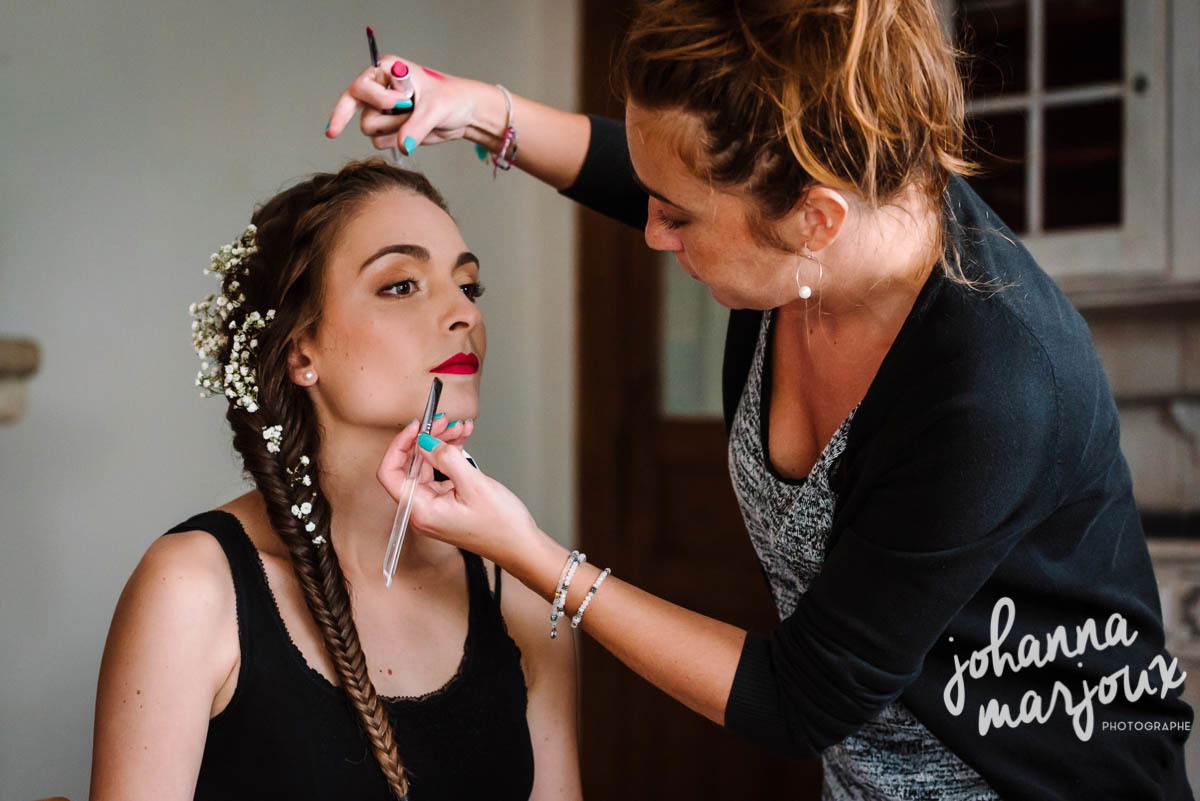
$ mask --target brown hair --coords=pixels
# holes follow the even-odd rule
[[[286,359],[295,338],[302,333],[314,334],[320,322],[326,264],[341,227],[368,199],[384,191],[399,190],[423,196],[445,210],[444,199],[424,176],[375,158],[347,163],[338,173],[318,173],[263,203],[253,214],[258,249],[239,281],[245,300],[230,318],[240,324],[246,314],[276,309],[276,318],[256,335],[258,407],[253,414],[231,402],[225,415],[233,430],[233,444],[265,502],[271,524],[289,550],[292,565],[347,699],[393,793],[402,798],[408,791],[408,781],[387,714],[370,679],[353,618],[351,600],[330,536],[331,509],[320,489],[320,466],[316,460],[321,436],[314,408],[305,390],[291,382]],[[294,497],[287,470],[299,464],[302,454],[309,457],[308,473],[313,480],[303,499]],[[309,533],[290,511],[292,506],[308,499],[308,490],[315,493],[309,518],[317,528]],[[270,454],[261,431],[272,425],[283,426],[280,452]],[[230,344],[218,356],[228,364]],[[314,546],[312,539],[324,535],[327,544]],[[235,296],[226,277],[223,293]]]
[[[676,140],[680,155],[699,177],[743,191],[752,199],[751,231],[761,244],[789,251],[771,225],[791,211],[809,187],[818,183],[855,193],[874,209],[913,185],[937,209],[952,174],[973,174],[978,168],[964,157],[964,90],[955,66],[958,54],[942,30],[931,0],[644,0],[620,47],[616,72],[618,93],[625,99],[652,110],[678,110],[697,115],[703,126],[703,142]],[[949,278],[970,287],[977,284],[964,275],[955,253],[954,263],[940,262]]]

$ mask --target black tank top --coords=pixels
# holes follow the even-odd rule
[[[195,797],[199,800],[286,799],[290,801],[341,799],[392,799],[389,788],[344,693],[308,664],[287,633],[256,549],[236,516],[218,509],[194,516],[165,533],[204,529],[218,540],[230,563],[235,591],[241,660],[235,692],[226,708],[210,721]],[[465,650],[457,672],[444,687],[418,698],[383,698],[410,781],[409,800],[462,799],[528,799],[533,783],[533,750],[525,716],[527,696],[519,649],[509,636],[500,611],[500,587],[498,570],[493,597],[480,556],[460,549],[466,568],[470,608]]]

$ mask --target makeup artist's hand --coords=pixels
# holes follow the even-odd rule
[[[382,460],[376,476],[392,496],[399,501],[413,447],[419,449],[423,458],[413,504],[412,525],[425,534],[465,549],[503,565],[509,565],[515,553],[519,553],[532,538],[545,537],[521,500],[504,486],[467,462],[459,442],[445,437],[425,439],[423,444],[418,442],[417,423],[403,429],[395,439]],[[432,472],[435,467],[449,478],[446,482],[434,482]]]
[[[502,102],[498,90],[487,84],[438,72],[393,55],[380,57],[380,67],[368,67],[355,78],[337,100],[330,117],[326,136],[334,139],[352,121],[355,111],[361,110],[360,129],[380,151],[395,146],[410,154],[419,145],[445,142],[465,137],[480,102]],[[414,94],[411,113],[390,114],[405,97],[391,88],[391,69],[398,61],[407,67]]]
[[[431,435],[444,442],[451,443],[461,450],[474,431],[474,420],[457,421],[441,415],[434,420],[431,426]],[[411,439],[415,440],[420,428],[420,418],[416,418],[407,424],[395,438],[403,438],[406,432],[411,432]],[[422,481],[433,481],[433,468],[427,459],[423,458],[418,477]],[[403,484],[405,471],[408,463],[407,458],[412,454],[410,449],[400,469],[400,474],[394,490],[385,485],[394,497],[399,496],[399,488]],[[395,448],[395,439],[389,449],[388,454]],[[387,464],[388,457],[386,453],[382,463]]]

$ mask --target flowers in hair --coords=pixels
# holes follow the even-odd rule
[[[259,410],[259,390],[256,378],[258,335],[276,316],[276,310],[253,310],[238,319],[234,315],[247,301],[240,284],[247,274],[252,257],[258,252],[256,237],[257,227],[250,223],[238,238],[211,255],[211,267],[204,270],[204,274],[216,274],[223,279],[221,294],[211,294],[201,302],[190,304],[192,342],[202,364],[195,383],[202,388],[201,397],[223,395],[234,405],[253,415]],[[298,466],[286,469],[293,496],[308,498],[291,506],[291,512],[302,524],[306,532],[311,534],[318,527],[310,518],[317,493],[311,489],[313,482],[307,471],[311,461],[307,455],[301,455]],[[276,424],[262,427],[261,435],[270,454],[280,454],[283,444],[283,426]],[[326,538],[319,534],[311,539],[314,545],[326,544]],[[222,355],[227,349],[228,356],[222,363]]]
[[[204,274],[217,274],[227,283],[221,293],[210,295],[198,303],[190,304],[192,343],[202,363],[195,384],[203,389],[201,397],[222,394],[236,405],[253,414],[258,408],[258,387],[255,374],[256,365],[255,350],[258,345],[257,334],[276,316],[273,308],[264,314],[256,310],[244,316],[240,323],[234,317],[235,313],[247,300],[241,289],[241,281],[249,268],[249,261],[258,251],[256,239],[257,227],[251,223],[238,238],[211,255],[211,267],[204,270]],[[229,346],[229,359],[222,365],[220,355]]]
[[[318,494],[314,491],[309,491],[307,500],[292,504],[290,512],[303,524],[305,532],[311,533],[316,530],[316,524],[310,518],[313,509],[312,504]],[[290,486],[294,493],[302,487],[311,487],[312,482],[307,470],[311,459],[306,455],[302,455],[297,466],[292,468],[288,468],[287,473]],[[321,545],[327,542],[326,538],[319,534],[311,539],[314,545]]]

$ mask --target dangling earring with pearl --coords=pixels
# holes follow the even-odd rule
[[[812,288],[808,285],[801,285],[799,277],[800,267],[798,263],[796,270],[795,279],[800,298],[807,299],[812,296]],[[800,255],[801,257],[817,263],[820,269],[818,283],[823,279],[823,265],[821,261],[814,256],[809,248],[806,242],[803,247],[803,251]]]

